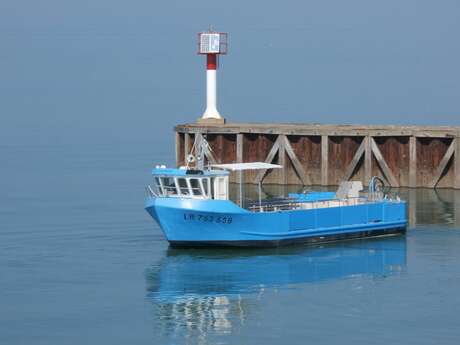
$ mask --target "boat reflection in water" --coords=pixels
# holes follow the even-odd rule
[[[203,336],[210,332],[221,334],[228,333],[243,323],[248,314],[270,289],[276,290],[301,288],[304,284],[308,284],[348,278],[376,277],[380,278],[404,273],[406,264],[406,239],[403,235],[395,237],[346,242],[316,247],[292,247],[256,250],[214,249],[196,249],[190,250],[168,249],[167,254],[159,265],[151,268],[147,271],[147,295],[154,305],[162,331],[168,335],[181,334]]]

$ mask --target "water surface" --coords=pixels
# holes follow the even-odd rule
[[[335,344],[352,343],[457,344],[459,339],[460,281],[460,193],[452,190],[400,190],[401,195],[409,200],[412,226],[406,237],[346,242],[314,247],[295,246],[286,248],[255,250],[174,250],[169,248],[158,227],[143,209],[143,187],[149,180],[149,170],[154,161],[172,162],[169,155],[158,150],[154,158],[150,147],[140,147],[136,150],[122,145],[86,145],[81,142],[77,148],[67,145],[2,145],[0,154],[9,163],[1,170],[0,249],[0,344],[79,344],[84,343],[115,344],[277,344],[281,342],[293,344]],[[299,188],[267,186],[264,191],[269,195],[276,196]],[[248,185],[247,194],[254,193]]]

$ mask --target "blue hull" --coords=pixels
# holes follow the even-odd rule
[[[348,239],[399,234],[404,233],[407,225],[406,208],[406,203],[383,200],[360,205],[302,210],[254,213],[241,208],[231,201],[225,200],[205,200],[170,198],[149,198],[146,203],[146,209],[149,213],[159,224],[166,238],[172,246],[201,246],[205,245],[240,246],[276,246],[297,243],[320,243]]]

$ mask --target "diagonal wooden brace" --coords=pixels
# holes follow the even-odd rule
[[[302,182],[303,185],[311,185],[311,182],[309,177],[307,173],[296,155],[286,135],[280,135],[282,140],[282,144],[284,145],[285,149],[285,150],[291,161],[297,174]]]
[[[278,137],[267,156],[265,160],[265,163],[271,163],[275,157],[279,150],[281,145],[282,140],[281,136],[278,136]],[[266,174],[266,170],[260,170],[257,175],[255,179],[255,183],[259,183],[262,182]]]
[[[436,187],[436,186],[443,175],[444,172],[450,160],[453,156],[455,152],[455,149],[456,139],[453,139],[450,145],[442,159],[437,169],[436,170],[433,180],[429,183],[429,187],[432,188]]]
[[[390,169],[376,143],[374,139],[370,137],[371,143],[371,148],[374,155],[380,167],[386,178],[392,187],[399,187],[399,183],[393,173]]]
[[[352,160],[346,169],[343,179],[343,181],[347,181],[352,177],[353,173],[359,162],[365,151],[365,149],[367,141],[367,137],[365,137],[358,148]]]

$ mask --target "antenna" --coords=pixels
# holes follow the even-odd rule
[[[227,33],[218,32],[214,32],[211,25],[208,32],[202,32],[198,34],[198,54],[206,55],[207,59],[206,68],[206,110],[198,122],[202,122],[225,123],[225,119],[220,115],[217,109],[217,78],[218,56],[227,54]]]

